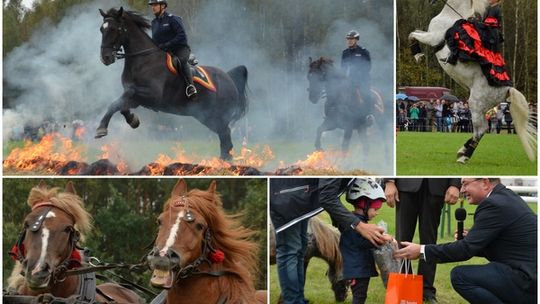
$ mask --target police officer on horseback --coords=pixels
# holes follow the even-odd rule
[[[362,99],[367,105],[371,109],[373,105],[370,92],[371,84],[370,72],[371,68],[371,62],[370,55],[368,50],[358,45],[360,36],[358,32],[352,29],[346,36],[346,39],[348,48],[342,52],[341,67],[345,74],[350,80],[355,88],[357,88]]]
[[[149,0],[148,5],[151,6],[155,19],[152,20],[152,38],[158,47],[165,51],[169,52],[178,58],[181,63],[179,69],[183,75],[187,83],[186,90],[186,96],[189,98],[194,98],[197,94],[197,90],[194,85],[190,67],[189,66],[188,61],[191,51],[189,46],[186,32],[183,25],[181,17],[173,15],[165,11],[168,5],[167,0]]]

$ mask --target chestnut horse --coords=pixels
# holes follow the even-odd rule
[[[266,303],[266,291],[256,292],[253,281],[258,271],[257,262],[258,245],[249,239],[255,232],[240,226],[232,217],[224,213],[220,197],[216,192],[216,184],[213,180],[207,191],[195,189],[188,192],[186,182],[182,179],[177,182],[158,219],[159,231],[152,250],[147,257],[152,272],[151,285],[158,288],[168,289],[167,303],[205,303],[247,303]]]
[[[56,298],[65,298],[76,299],[81,302],[118,303],[144,303],[143,299],[130,290],[115,284],[107,283],[96,286],[95,276],[86,274],[80,275],[67,276],[65,272],[70,269],[77,268],[82,265],[82,255],[77,242],[82,241],[91,228],[91,217],[84,208],[83,201],[76,193],[72,183],[68,182],[64,192],[60,192],[59,188],[48,189],[42,180],[39,185],[31,189],[27,202],[32,210],[26,217],[24,221],[24,230],[10,253],[17,262],[8,281],[10,290],[16,291],[16,296],[38,296],[46,294]]]

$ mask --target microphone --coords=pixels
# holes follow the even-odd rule
[[[463,239],[464,223],[465,218],[466,220],[466,214],[467,216],[466,210],[463,208],[457,208],[455,211],[455,218],[457,221],[457,240],[459,240]]]

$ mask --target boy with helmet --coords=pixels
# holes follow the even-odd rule
[[[378,275],[375,267],[375,263],[372,250],[377,247],[360,235],[349,229],[341,231],[340,244],[340,249],[343,259],[343,279],[351,280],[351,287],[353,298],[352,304],[361,304],[366,302],[368,288],[370,277],[374,277]],[[384,191],[381,186],[371,179],[356,178],[347,191],[346,196],[346,200],[353,205],[355,209],[353,213],[359,220],[365,223],[377,216],[377,211],[381,208],[385,198]],[[388,235],[384,235],[386,241],[392,241],[392,237]]]
[[[186,95],[188,98],[192,98],[196,97],[197,93],[196,87],[194,85],[192,76],[188,61],[191,50],[189,46],[186,32],[183,25],[181,17],[173,15],[165,11],[168,5],[167,0],[149,0],[147,5],[151,6],[155,19],[152,20],[152,38],[156,45],[163,50],[171,53],[177,57],[181,64],[179,68],[185,79],[186,83]]]

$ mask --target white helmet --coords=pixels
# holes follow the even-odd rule
[[[349,203],[353,203],[359,199],[360,197],[364,196],[372,200],[379,199],[386,200],[385,196],[384,191],[380,185],[372,179],[364,178],[356,178],[353,182],[349,187],[346,194],[346,199]]]

